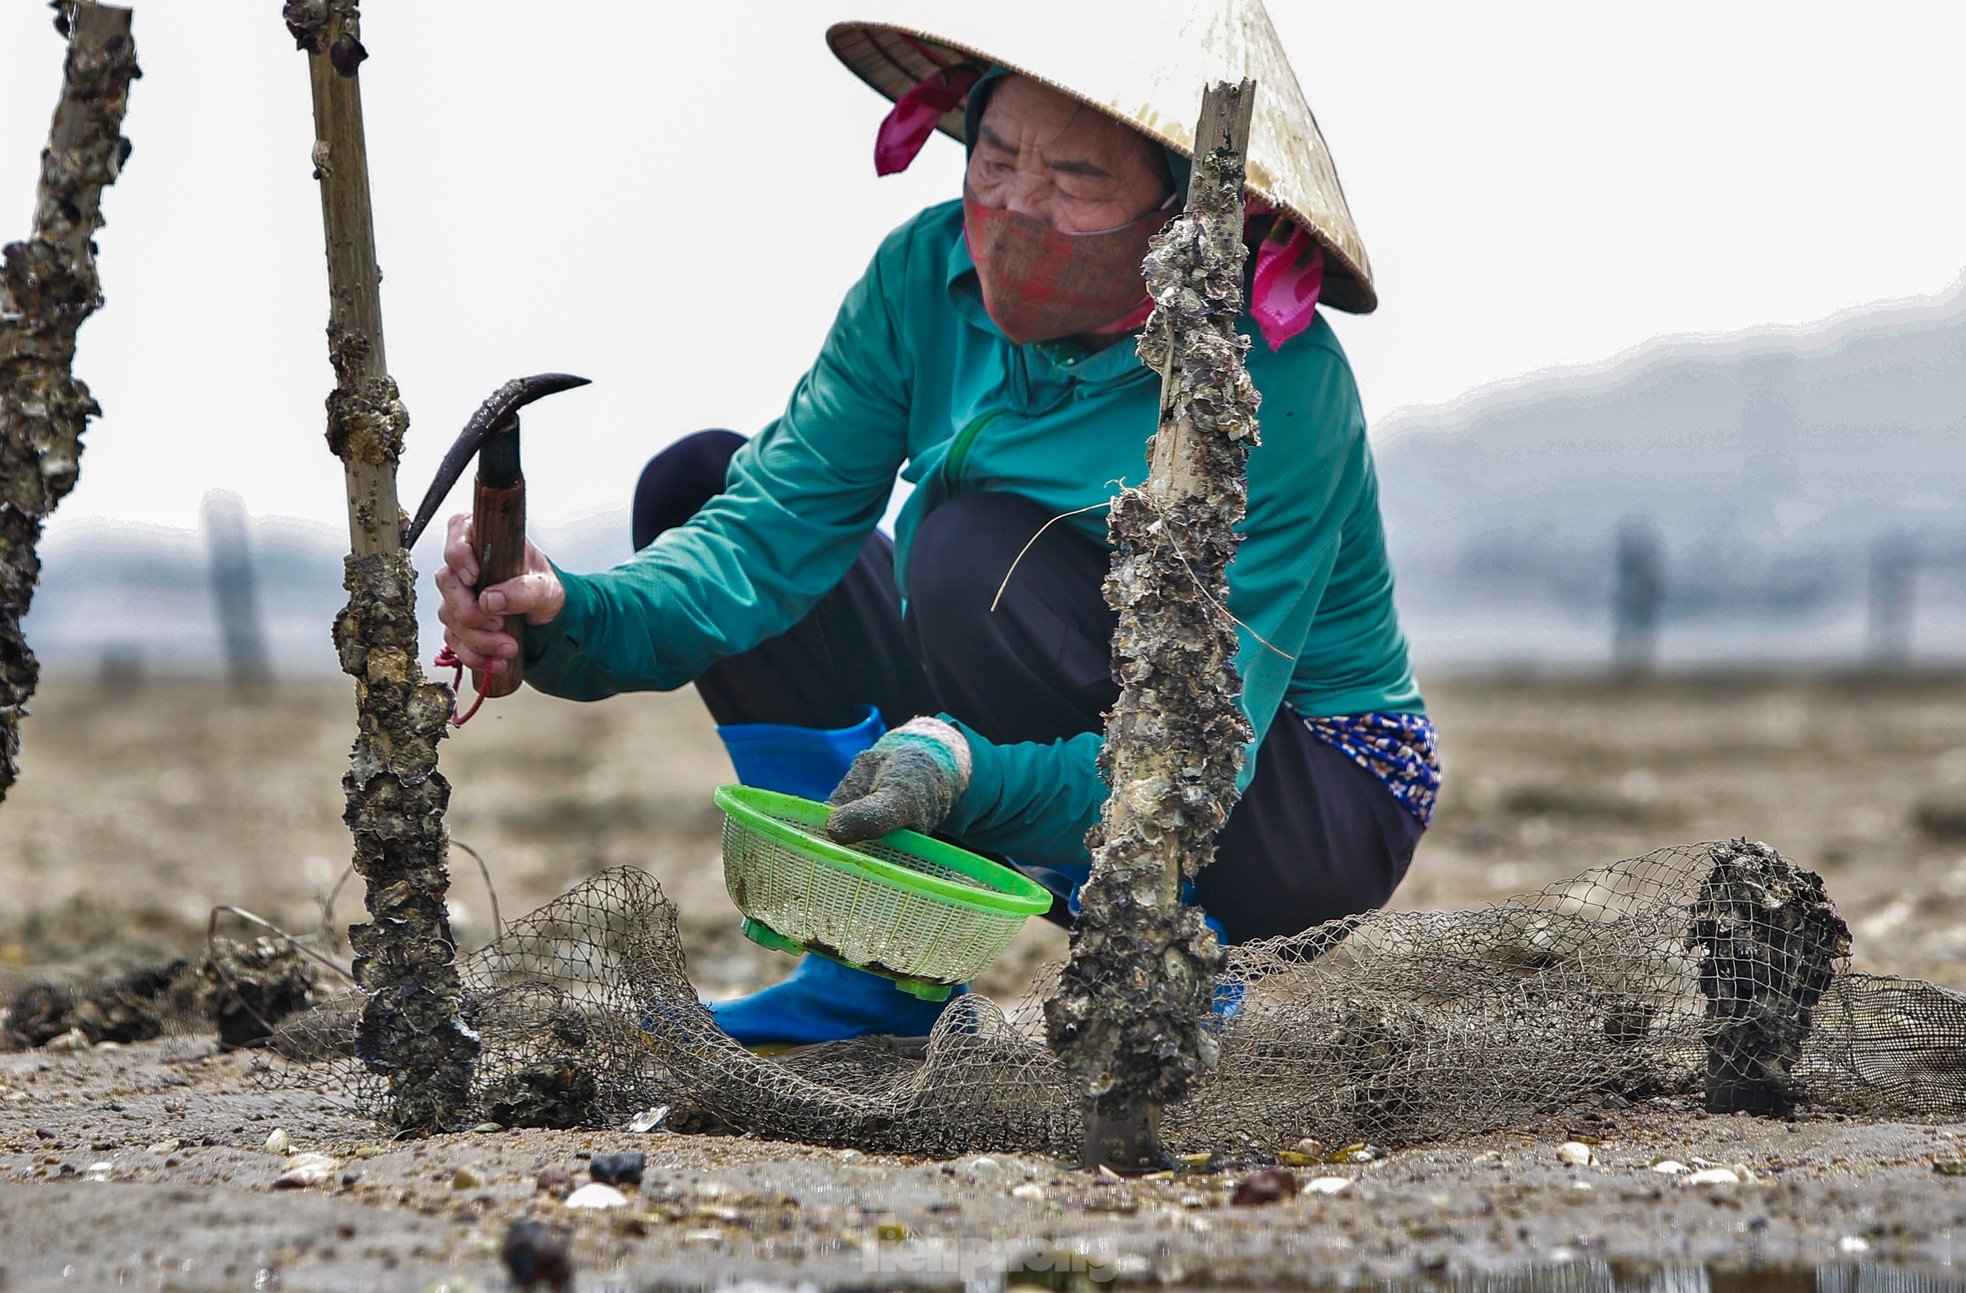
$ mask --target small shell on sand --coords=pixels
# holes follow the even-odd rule
[[[1684,1183],[1689,1186],[1708,1185],[1741,1184],[1743,1179],[1734,1169],[1721,1167],[1703,1169],[1692,1173],[1684,1178]]]
[[[341,1166],[340,1161],[329,1155],[317,1153],[300,1153],[288,1158],[288,1170],[272,1183],[275,1190],[305,1189],[327,1182]]]

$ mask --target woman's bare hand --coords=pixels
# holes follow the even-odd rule
[[[438,617],[445,627],[445,642],[467,669],[495,672],[519,651],[519,643],[503,629],[506,615],[523,614],[528,624],[549,624],[565,606],[565,591],[554,569],[529,538],[526,542],[522,574],[474,593],[479,567],[468,513],[450,517],[442,564],[434,577],[442,599]]]

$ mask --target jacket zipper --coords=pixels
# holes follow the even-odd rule
[[[960,429],[943,464],[942,473],[946,490],[952,494],[959,485],[963,469],[974,442],[984,428],[1004,411],[991,410],[975,416]]]

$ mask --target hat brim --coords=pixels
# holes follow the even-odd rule
[[[1192,160],[1192,148],[1148,123],[1127,118],[1057,80],[986,50],[925,30],[887,23],[848,21],[833,24],[825,33],[830,48],[851,71],[890,101],[898,99],[939,68],[964,61],[998,67],[1029,77],[1094,109]],[[1299,206],[1252,174],[1245,189],[1273,205],[1311,235],[1326,252],[1326,267],[1319,303],[1355,314],[1372,313],[1378,303],[1368,270]],[[960,106],[943,115],[937,128],[960,142],[964,137],[965,110]]]

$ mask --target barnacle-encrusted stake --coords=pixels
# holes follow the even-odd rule
[[[1814,1022],[1814,1009],[1831,981],[1836,962],[1850,954],[1850,932],[1828,898],[1820,876],[1795,867],[1766,844],[1740,839],[1711,848],[1712,867],[1696,897],[1683,946],[1697,955],[1699,983],[1707,1004],[1703,1029],[1706,1042],[1705,1106],[1714,1113],[1748,1112],[1774,1116],[1787,1116],[1806,1095],[1793,1075]]]
[[[79,326],[102,303],[92,236],[104,223],[100,210],[101,191],[115,180],[131,146],[119,133],[131,81],[139,76],[129,10],[80,1],[57,18],[57,28],[69,37],[63,89],[44,152],[31,235],[0,250],[0,801],[18,777],[19,726],[38,681],[38,664],[20,629],[39,576],[38,544],[46,518],[75,485],[86,421],[101,412],[84,384],[70,374]]]
[[[289,0],[282,12],[300,47],[308,52],[316,135],[310,158],[321,192],[330,284],[329,351],[337,382],[327,401],[329,446],[344,462],[352,548],[344,574],[350,600],[335,622],[334,637],[342,667],[355,681],[358,729],[344,786],[355,868],[364,879],[370,923],[351,928],[355,978],[368,996],[355,1037],[356,1054],[390,1083],[390,1113],[400,1129],[420,1133],[452,1128],[462,1117],[480,1042],[460,1016],[461,986],[447,910],[447,782],[437,773],[437,741],[446,733],[449,689],[424,680],[418,661],[413,569],[402,543],[395,473],[409,418],[386,367],[358,67],[363,57],[355,0]]]
[[[1180,1099],[1217,1060],[1216,1043],[1204,1026],[1222,953],[1198,910],[1182,903],[1182,884],[1213,858],[1214,838],[1237,799],[1243,746],[1253,734],[1238,703],[1237,634],[1227,608],[1227,566],[1241,538],[1233,529],[1245,517],[1247,453],[1256,442],[1258,397],[1242,364],[1249,343],[1234,327],[1242,308],[1244,158],[1256,84],[1211,86],[1204,94],[1187,206],[1156,239],[1142,269],[1156,304],[1138,346],[1141,359],[1163,375],[1162,399],[1145,488],[1121,491],[1110,511],[1109,534],[1116,550],[1104,594],[1118,615],[1112,663],[1122,691],[1108,719],[1100,767],[1112,791],[1088,839],[1093,861],[1059,994],[1045,1007],[1051,1044],[1086,1090],[1086,1166],[1138,1170],[1159,1166],[1159,1108]]]

